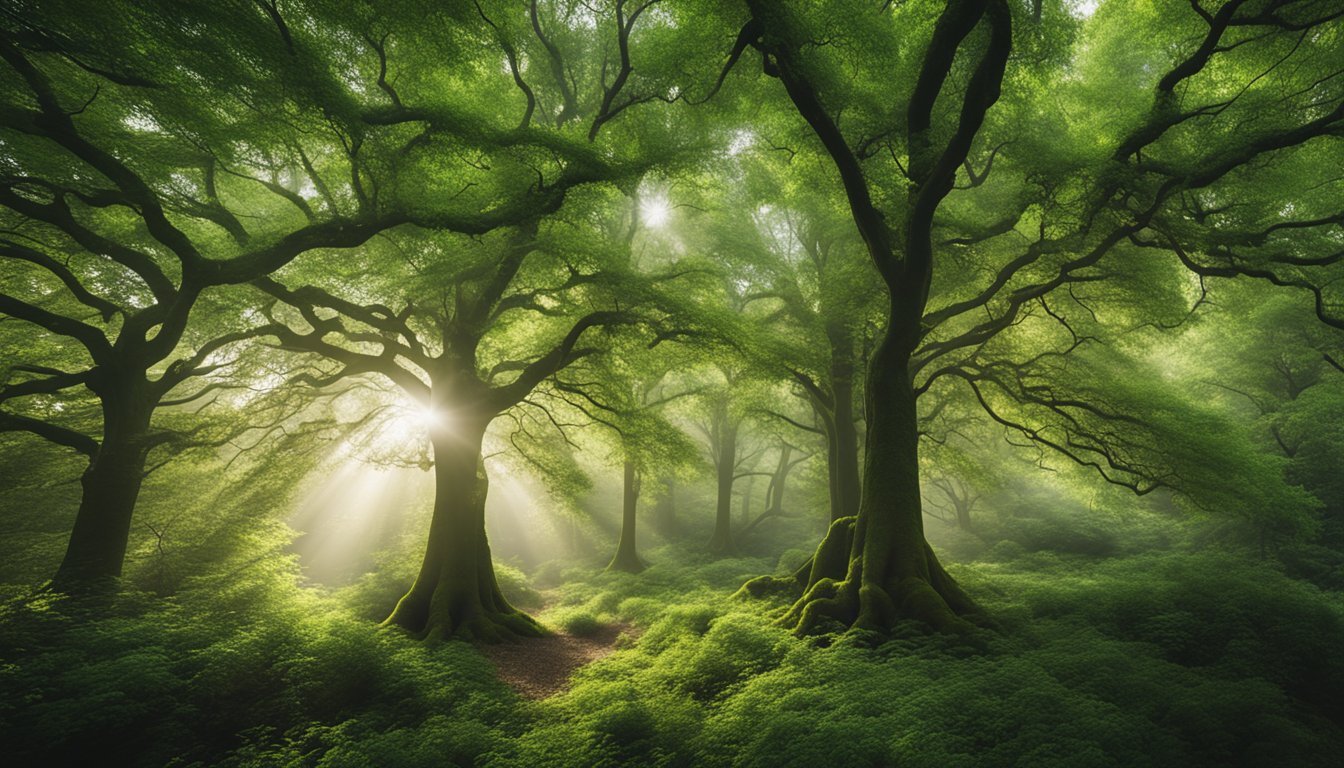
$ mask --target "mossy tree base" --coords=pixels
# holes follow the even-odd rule
[[[446,582],[431,590],[414,586],[398,603],[383,625],[402,628],[419,639],[437,640],[456,638],[479,643],[498,643],[547,636],[548,631],[528,615],[512,607],[496,589],[489,595],[472,594],[475,590]]]
[[[804,44],[789,16],[768,0],[746,0],[758,34],[754,44],[772,64],[767,73],[779,79],[798,112],[815,133],[840,175],[855,225],[889,294],[885,334],[869,356],[864,394],[866,431],[860,498],[856,517],[837,520],[817,550],[804,594],[779,621],[801,633],[810,633],[829,620],[850,628],[886,631],[903,618],[921,621],[939,630],[964,631],[980,612],[943,568],[924,538],[919,466],[920,420],[912,378],[912,356],[926,339],[925,313],[933,280],[935,216],[943,199],[954,188],[957,170],[964,162],[988,111],[998,98],[1012,41],[1011,14],[1006,2],[950,2],[943,8],[920,67],[917,85],[906,110],[905,135],[909,149],[905,217],[898,227],[875,204],[863,164],[820,96],[801,51]],[[931,131],[935,107],[963,42],[983,20],[990,34],[962,93],[960,114],[950,139],[935,141]]]
[[[837,626],[887,633],[900,621],[919,621],[940,632],[964,634],[979,626],[991,626],[991,620],[945,571],[930,547],[924,543],[921,559],[902,568],[897,572],[916,571],[881,583],[864,579],[863,555],[855,556],[854,534],[856,517],[845,517],[834,522],[812,558],[789,577],[765,576],[747,581],[735,596],[752,598],[787,597],[794,601],[777,623],[802,636],[827,631]]]
[[[922,622],[936,631],[963,634],[988,623],[988,618],[943,569],[926,543],[923,566],[929,575],[914,574],[890,578],[883,583],[864,579],[862,558],[851,561],[844,579],[823,576],[812,582],[778,622],[801,636],[827,630],[827,625],[837,623],[849,628],[887,633],[900,621],[909,620]]]
[[[763,598],[775,596],[788,596],[793,601],[798,600],[807,589],[819,558],[824,563],[833,561],[834,565],[829,571],[844,564],[851,541],[855,517],[849,516],[834,520],[817,552],[787,577],[763,576],[749,580],[734,594],[734,598]],[[829,570],[823,565],[822,572]]]
[[[494,643],[546,636],[549,632],[529,616],[513,607],[502,594],[495,577],[485,532],[481,529],[474,540],[461,541],[452,554],[434,547],[429,549],[419,577],[407,593],[399,601],[383,625],[400,627],[419,639],[446,639],[452,637],[480,643]]]

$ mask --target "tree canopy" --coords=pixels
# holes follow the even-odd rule
[[[86,595],[121,575],[146,476],[178,457],[245,463],[259,474],[282,451],[380,434],[380,451],[435,472],[435,496],[421,572],[385,620],[418,635],[493,639],[545,631],[502,595],[486,535],[489,476],[501,460],[581,510],[596,467],[623,466],[624,514],[615,568],[639,571],[634,522],[644,480],[714,482],[712,555],[736,553],[736,538],[785,513],[786,476],[798,465],[826,504],[807,518],[826,528],[792,576],[748,583],[747,594],[787,591],[795,601],[778,620],[804,635],[835,626],[886,633],[908,619],[959,634],[994,622],[942,564],[924,534],[926,510],[971,531],[974,502],[1007,482],[1010,455],[1211,517],[1265,550],[1322,536],[1339,516],[1338,437],[1340,346],[1344,12],[1327,0],[1067,4],[997,0],[726,4],[671,0],[348,4],[240,0],[221,3],[17,3],[3,12],[0,141],[0,339],[4,352],[0,426],[6,451],[46,440],[87,459],[67,547],[50,588]],[[757,476],[771,477],[760,519],[732,521],[734,499],[750,511]]]

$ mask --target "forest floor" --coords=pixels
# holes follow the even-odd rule
[[[170,598],[128,590],[92,614],[52,600],[0,600],[0,691],[23,691],[22,698],[0,696],[0,742],[13,765],[84,765],[90,753],[127,768],[173,765],[262,766],[591,766],[788,768],[819,765],[1030,766],[1034,768],[1111,768],[1132,765],[1190,768],[1311,768],[1336,764],[1344,745],[1344,655],[1344,595],[1293,578],[1241,552],[1156,551],[1102,558],[1045,552],[1014,552],[1000,545],[993,558],[959,563],[954,574],[1002,624],[1001,631],[977,636],[975,644],[903,624],[887,637],[858,632],[800,639],[773,623],[785,601],[732,599],[742,582],[756,573],[790,574],[806,551],[775,558],[701,558],[672,546],[651,551],[652,567],[638,575],[604,573],[591,563],[564,564],[531,577],[503,568],[508,598],[557,634],[488,648],[457,642],[426,643],[379,627],[374,609],[398,590],[371,582],[332,592],[301,586],[291,558],[272,568],[234,568],[189,582]]]
[[[629,624],[613,623],[600,626],[593,631],[579,635],[561,631],[548,637],[523,639],[517,642],[482,646],[481,651],[494,665],[500,679],[524,697],[535,700],[550,697],[568,688],[572,674],[581,667],[606,657],[615,649],[618,639],[624,634],[634,636],[634,630]]]

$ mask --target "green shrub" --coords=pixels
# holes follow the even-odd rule
[[[605,625],[594,613],[583,609],[569,609],[558,611],[549,615],[548,620],[564,633],[581,637],[593,635],[602,630]]]

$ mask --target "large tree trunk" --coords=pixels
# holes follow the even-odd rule
[[[632,462],[626,459],[623,471],[623,491],[622,526],[617,550],[607,569],[632,573],[639,573],[647,567],[637,553],[636,539],[637,507],[641,483],[639,474]]]
[[[831,521],[857,514],[860,500],[860,485],[858,455],[858,438],[853,411],[855,363],[855,347],[852,334],[844,322],[827,322],[826,334],[830,350],[829,383],[831,394],[829,418],[824,420],[827,428],[829,471],[831,486]]]
[[[104,420],[103,439],[95,457],[81,477],[82,496],[65,554],[51,584],[54,591],[77,594],[111,585],[121,574],[128,544],[133,513],[144,478],[148,431],[153,407],[147,384],[141,380],[105,383],[98,386]]]
[[[435,502],[427,546],[419,574],[409,591],[403,596],[384,624],[402,627],[420,638],[458,637],[479,642],[497,642],[520,636],[543,636],[544,630],[531,618],[511,606],[503,596],[496,581],[485,526],[485,506],[488,484],[480,449],[488,419],[469,420],[458,415],[449,429],[437,431],[432,438],[435,460]]]
[[[805,592],[781,621],[804,633],[817,629],[820,621],[829,619],[854,627],[886,631],[900,618],[919,619],[939,629],[965,628],[964,616],[977,614],[975,605],[946,573],[924,538],[919,479],[917,409],[908,374],[908,354],[888,338],[877,351],[870,365],[867,408],[868,428],[861,498],[858,514],[851,525],[845,517],[833,524],[814,557]]]
[[[715,531],[708,545],[709,553],[717,555],[729,555],[735,553],[736,548],[732,533],[731,506],[736,467],[738,425],[729,417],[725,417],[721,423],[718,435],[719,444],[717,454],[717,499]]]

